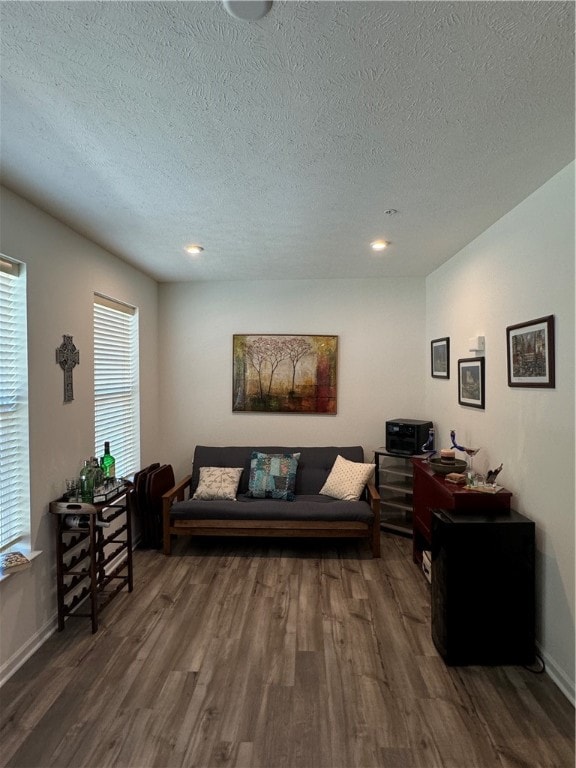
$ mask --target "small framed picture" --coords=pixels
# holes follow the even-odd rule
[[[449,337],[436,339],[431,341],[431,376],[437,378],[450,379],[450,341]]]
[[[461,405],[483,409],[485,408],[485,386],[484,357],[478,357],[458,360],[458,401]]]
[[[532,387],[555,388],[554,321],[554,315],[507,327],[507,343],[508,387]]]

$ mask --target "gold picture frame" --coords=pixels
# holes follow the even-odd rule
[[[338,335],[260,334],[234,334],[233,339],[233,412],[293,413],[335,415],[337,411],[337,383]]]

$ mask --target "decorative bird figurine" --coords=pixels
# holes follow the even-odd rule
[[[503,466],[502,462],[499,467],[493,470],[488,470],[486,477],[486,484],[494,485],[498,475],[502,470]]]
[[[454,430],[451,430],[450,433],[451,443],[451,447],[455,449],[466,453],[469,457],[473,457],[482,449],[478,448],[474,449],[462,446],[456,443],[456,434]]]
[[[456,434],[454,430],[451,430],[450,433],[451,444],[452,448],[454,448],[460,451],[464,452],[467,450],[462,446],[458,445],[456,442]]]
[[[428,454],[427,458],[428,460],[437,453],[434,446],[435,438],[435,432],[433,428],[429,428],[429,435],[427,441],[422,445],[421,450],[422,454],[426,453]]]

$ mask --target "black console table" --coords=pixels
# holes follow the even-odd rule
[[[514,510],[492,514],[460,514],[448,511],[435,511],[432,516],[432,553],[431,610],[432,640],[441,655],[449,665],[486,664],[531,664],[535,657],[535,524]]]

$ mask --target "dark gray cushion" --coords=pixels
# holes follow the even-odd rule
[[[203,466],[226,467],[243,467],[244,469],[240,482],[238,494],[247,494],[250,471],[250,459],[253,451],[265,453],[301,453],[297,470],[295,492],[297,496],[303,494],[318,494],[325,482],[337,456],[340,455],[349,460],[364,462],[364,449],[360,446],[337,447],[333,446],[313,447],[259,446],[232,446],[226,447],[196,446],[193,459],[191,493],[193,494],[197,486],[199,477],[199,468]]]
[[[171,518],[178,520],[198,519],[251,520],[345,521],[372,522],[373,514],[368,503],[364,501],[350,501],[336,500],[326,496],[316,495],[297,495],[295,500],[289,503],[275,499],[253,499],[241,493],[236,501],[221,500],[215,501],[189,500],[175,503],[171,509]]]

